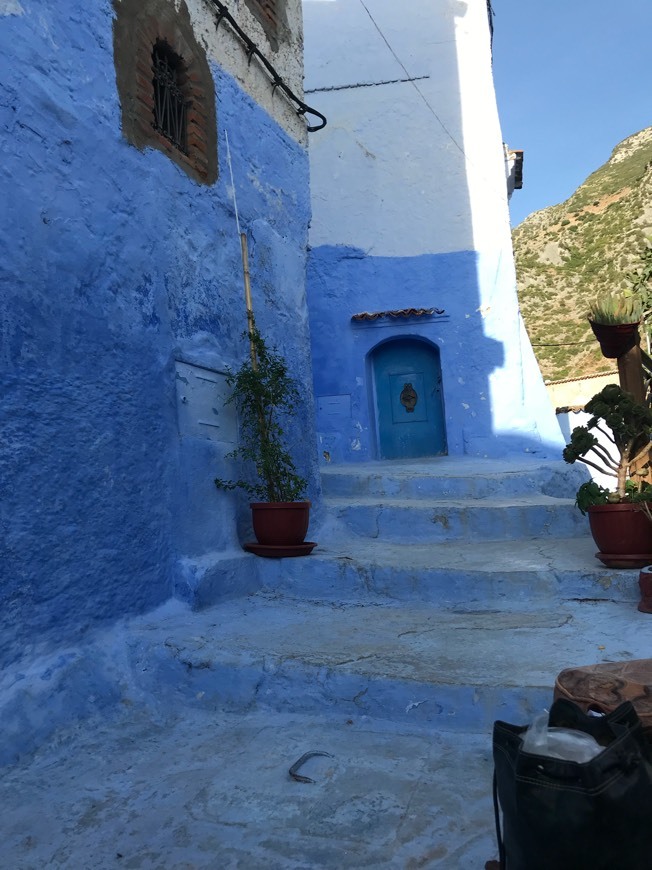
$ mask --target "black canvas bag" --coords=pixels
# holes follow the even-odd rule
[[[521,748],[527,727],[495,721],[493,733],[494,781],[494,802],[501,867],[505,870],[650,870],[652,863],[652,756],[639,719],[631,703],[625,702],[605,717],[593,718],[565,698],[555,701],[550,711],[548,725],[582,731],[593,736],[604,749],[590,761],[582,763],[527,753]],[[500,829],[500,809],[503,816],[503,834]]]

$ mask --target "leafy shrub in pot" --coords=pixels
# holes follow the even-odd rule
[[[235,404],[239,417],[241,444],[227,456],[241,461],[255,472],[255,480],[242,478],[235,480],[215,479],[215,485],[222,490],[242,489],[256,501],[252,502],[254,529],[261,544],[280,545],[296,545],[302,542],[307,532],[310,502],[303,500],[307,484],[305,478],[298,474],[293,460],[286,446],[283,421],[299,407],[299,392],[297,383],[289,374],[286,362],[275,348],[269,348],[254,323],[251,329],[246,335],[252,343],[253,351],[251,359],[243,363],[238,370],[227,375],[227,383],[230,388],[227,404]],[[281,533],[282,540],[277,540],[270,528],[278,519],[293,526]],[[256,520],[257,509],[264,510],[266,517],[260,524],[260,535]],[[264,508],[268,505],[274,506],[271,511]]]
[[[588,513],[592,532],[602,553],[629,553],[643,555],[652,553],[652,515],[649,504],[652,499],[652,487],[648,481],[651,469],[652,410],[636,402],[632,396],[615,384],[609,384],[586,404],[585,411],[591,416],[586,425],[574,429],[569,443],[562,454],[567,463],[580,461],[614,479],[614,489],[608,489],[593,481],[585,483],[577,490],[576,504],[582,513]],[[596,437],[596,431],[603,434],[603,444]],[[637,533],[630,541],[629,531]]]

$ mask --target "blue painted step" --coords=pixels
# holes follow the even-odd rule
[[[524,457],[514,460],[487,460],[470,457],[435,457],[429,460],[413,461],[372,462],[354,465],[325,466],[320,470],[324,497],[359,499],[373,497],[408,498],[481,499],[493,497],[506,498],[511,496],[540,494],[562,498],[574,498],[577,488],[588,478],[585,469],[555,460],[545,461]]]
[[[587,534],[587,521],[574,506],[575,491],[587,477],[586,471],[556,460],[538,460],[531,456],[520,456],[515,459],[489,460],[473,457],[435,457],[418,461],[373,462],[356,465],[327,466],[322,471],[322,486],[334,540],[339,533],[399,543],[467,541],[472,543],[540,537],[571,538]]]
[[[588,523],[576,508],[572,499],[560,499],[542,495],[530,495],[505,498],[466,499],[398,499],[393,497],[348,499],[344,498],[327,498],[325,503],[332,518],[352,534],[388,541],[405,543],[463,541],[472,542],[510,540],[522,538],[545,537],[565,538],[576,537],[586,533]]]
[[[340,537],[330,545],[320,545],[309,558],[269,560],[260,565],[263,585],[268,590],[311,600],[426,603],[447,609],[463,606],[506,611],[564,604],[569,600],[618,601],[635,605],[639,598],[638,571],[606,568],[595,558],[595,545],[589,536],[570,539],[530,539],[469,545],[465,542],[405,546],[401,544]]]
[[[322,471],[325,510],[322,525],[312,525],[308,536],[320,545],[308,558],[275,560],[230,553],[213,553],[180,562],[175,592],[198,609],[238,594],[246,594],[261,588],[283,590],[306,597],[430,601],[444,607],[465,601],[494,602],[490,605],[511,608],[523,599],[557,601],[575,597],[626,601],[635,594],[630,576],[604,569],[595,558],[595,547],[588,533],[588,521],[574,508],[573,495],[586,472],[559,461],[541,461],[527,455],[516,459],[488,460],[465,457],[440,457],[432,460],[379,462],[325,467]]]
[[[132,674],[138,685],[166,708],[178,710],[188,706],[221,711],[252,711],[258,709],[341,717],[340,721],[365,717],[450,730],[489,732],[495,718],[526,722],[550,703],[555,678],[561,669],[573,664],[643,657],[648,654],[647,637],[651,617],[626,604],[569,602],[562,608],[506,613],[465,609],[444,612],[434,607],[325,604],[257,595],[196,614],[180,611],[133,627],[129,639]]]

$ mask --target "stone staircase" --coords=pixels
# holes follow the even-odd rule
[[[442,457],[429,464],[378,463],[370,466],[327,468],[321,476],[327,507],[339,526],[339,535],[347,530],[351,535],[404,544],[420,543],[433,544],[448,542],[512,541],[527,538],[570,538],[586,535],[586,523],[574,506],[573,475],[558,463],[528,463],[524,465]]]
[[[550,703],[555,675],[569,665],[649,656],[650,616],[637,612],[637,571],[607,570],[596,560],[586,521],[572,505],[578,472],[562,464],[525,458],[517,462],[443,458],[426,463],[380,463],[323,470],[326,519],[313,536],[320,544],[310,557],[276,560],[232,552],[192,565],[195,609],[176,599],[154,612],[114,626],[85,649],[58,656],[15,683],[15,715],[3,717],[5,754],[26,752],[25,732],[42,732],[42,750],[11,771],[0,794],[8,811],[5,853],[10,866],[113,867],[115,854],[133,866],[189,866],[210,870],[218,854],[221,866],[271,870],[432,868],[472,870],[496,855],[491,794],[491,728],[495,718],[524,724]],[[101,713],[47,744],[46,736],[68,709],[80,709],[80,698]],[[287,770],[304,752],[328,752],[307,762],[308,783],[292,781]],[[45,722],[35,699],[59,700]]]
[[[316,534],[320,545],[309,559],[289,559],[261,564],[261,576],[265,589],[318,599],[422,601],[443,608],[467,605],[483,609],[557,607],[562,601],[579,599],[636,600],[636,589],[632,585],[633,572],[606,569],[595,558],[595,549],[586,520],[574,505],[574,493],[585,477],[584,470],[553,461],[541,461],[528,457],[518,460],[490,460],[443,457],[429,462],[383,462],[325,468],[321,475],[328,516],[324,525]]]
[[[444,457],[427,462],[394,462],[325,468],[322,477],[327,519],[316,535],[320,545],[308,558],[256,559],[260,589],[252,598],[222,603],[210,612],[215,626],[214,638],[198,632],[192,641],[176,646],[185,673],[193,672],[184,704],[197,694],[233,708],[258,706],[309,713],[378,716],[401,723],[489,731],[495,718],[526,720],[549,702],[555,675],[569,665],[646,654],[646,644],[637,627],[650,624],[636,610],[636,572],[606,569],[597,561],[587,521],[574,506],[574,493],[584,473],[564,464],[527,457],[517,460],[488,460]]]

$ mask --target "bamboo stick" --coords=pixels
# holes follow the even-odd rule
[[[255,346],[253,338],[254,320],[250,278],[248,251],[247,236],[245,232],[241,232],[240,227],[238,208],[233,173],[228,131],[225,130],[225,134],[227,150],[227,160],[230,174],[232,195],[236,221],[236,227],[240,237],[241,249],[241,254],[248,328],[247,330],[250,344],[250,358],[253,371],[257,371],[257,359]]]
[[[257,359],[255,345],[253,339],[254,318],[252,302],[247,239],[247,234],[241,231],[240,235],[244,285],[245,293],[245,298],[250,346],[250,352],[251,364],[254,371],[257,371]]]

